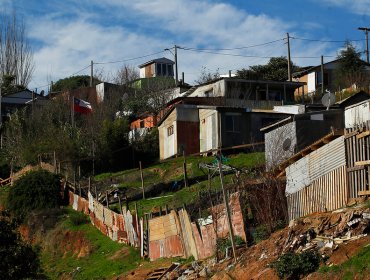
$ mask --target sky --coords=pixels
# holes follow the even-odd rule
[[[180,47],[178,51],[179,78],[184,71],[185,82],[192,84],[198,79],[203,68],[208,72],[224,74],[254,65],[267,63],[270,57],[287,56],[287,32],[290,37],[291,55],[293,63],[300,66],[319,65],[322,54],[325,62],[334,60],[346,40],[351,40],[358,50],[364,52],[365,48],[365,34],[357,27],[370,27],[370,0],[233,0],[227,1],[215,0],[0,0],[0,10],[8,14],[15,10],[18,16],[24,20],[28,39],[34,52],[35,71],[28,89],[47,90],[50,82],[74,75],[90,75],[90,61],[94,61],[94,71],[106,80],[111,82],[118,69],[125,65],[136,66],[155,58],[166,57],[173,60],[173,54],[169,51],[175,44]]]

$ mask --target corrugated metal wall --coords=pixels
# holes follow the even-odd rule
[[[346,167],[342,166],[313,181],[312,184],[298,191],[287,196],[289,220],[290,220],[316,212],[320,212],[331,211],[341,207],[345,206],[348,198],[348,191]]]
[[[286,193],[291,194],[296,192],[307,186],[311,183],[309,176],[309,162],[308,164],[309,158],[305,157],[291,165],[286,168]]]
[[[314,151],[305,157],[299,160],[286,168],[287,185],[286,192],[290,194],[294,193],[311,184],[315,180],[346,164],[344,137],[343,135],[327,144]]]
[[[364,123],[370,120],[370,100],[368,100],[353,106],[351,106],[345,109],[345,127],[348,128],[352,128],[360,126]]]
[[[356,128],[352,128],[346,129],[345,134],[345,138],[347,158],[347,167],[349,190],[349,198],[358,198],[358,192],[368,190],[370,189],[370,165],[357,165],[356,167],[356,162],[365,161],[370,160],[370,136],[365,134],[370,130],[370,120],[366,123],[362,123],[362,127]]]
[[[311,182],[346,164],[344,139],[344,136],[341,136],[308,155],[309,161],[309,176]]]

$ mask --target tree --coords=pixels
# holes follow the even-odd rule
[[[24,22],[18,18],[14,12],[11,16],[4,13],[1,15],[0,36],[0,78],[4,79],[5,76],[14,77],[13,82],[12,80],[13,85],[19,85],[26,88],[31,79],[34,70],[33,53],[26,37],[26,30]]]
[[[116,75],[114,78],[114,83],[115,83],[119,85],[125,85],[131,82],[140,78],[140,76],[139,72],[135,66],[129,65],[125,65],[118,70],[117,71]]]
[[[72,90],[84,87],[89,87],[90,83],[90,76],[86,75],[77,75],[79,76],[75,76],[64,78],[59,80],[54,84],[53,85],[51,91],[54,92],[58,92]],[[94,77],[93,80],[93,85],[97,84],[101,82],[100,80]]]
[[[34,251],[30,245],[23,242],[17,230],[17,224],[8,217],[10,216],[3,212],[0,215],[0,276],[1,279],[42,279],[40,264],[38,254]]]
[[[365,62],[361,60],[361,54],[351,42],[347,41],[345,44],[343,49],[339,52],[337,56],[338,62],[338,67],[336,70],[336,85],[341,88],[346,88],[350,87],[354,85],[361,87],[366,87],[369,82],[369,76],[366,70]]]
[[[26,174],[16,181],[13,187],[10,189],[7,203],[9,210],[22,220],[33,210],[40,209],[49,209],[58,207],[61,203],[61,190],[60,177],[57,175],[44,170],[40,170],[38,171],[32,171]]]
[[[219,69],[216,70],[216,72],[212,73],[209,71],[208,72],[205,66],[202,66],[202,69],[200,75],[197,80],[194,81],[198,84],[201,84],[209,82],[216,79],[220,78]]]
[[[284,81],[288,80],[288,62],[287,58],[283,57],[272,57],[266,65],[258,65],[250,66],[249,69],[245,69],[237,70],[237,76],[244,79],[268,80],[277,81]],[[293,72],[299,71],[300,68],[292,63],[291,64],[292,73]]]

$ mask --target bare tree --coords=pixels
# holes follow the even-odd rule
[[[2,14],[1,16],[0,31],[0,73],[1,77],[6,76],[10,76],[14,77],[14,84],[26,87],[30,81],[34,70],[33,53],[26,37],[26,29],[23,20],[19,20],[14,11],[12,15]]]
[[[114,83],[118,84],[119,85],[124,85],[137,79],[140,77],[139,72],[135,66],[129,65],[124,65],[118,70],[115,77],[114,78]]]
[[[205,66],[203,66],[201,71],[200,75],[197,80],[194,81],[198,84],[201,84],[209,82],[216,79],[220,78],[220,76],[219,69],[215,70],[217,71],[213,73],[209,72]]]

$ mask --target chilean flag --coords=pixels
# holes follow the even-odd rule
[[[88,114],[92,112],[92,108],[90,103],[86,101],[80,99],[74,98],[74,112],[77,112],[83,114]]]

